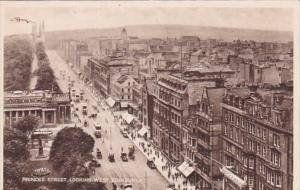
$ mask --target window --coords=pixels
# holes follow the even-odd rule
[[[262,151],[263,149],[262,153],[262,156],[265,157],[266,157],[266,146],[263,145],[262,147],[263,147]]]
[[[249,158],[249,168],[253,169],[254,167],[254,159],[253,158]]]
[[[234,117],[232,113],[230,113],[230,122],[233,123],[234,121]]]
[[[275,178],[276,182],[276,187],[281,187],[281,175],[280,174],[276,174],[275,176],[276,180]]]
[[[261,146],[258,142],[257,144],[257,154],[260,155],[261,155]]]
[[[266,140],[266,129],[262,129],[262,134],[263,140]]]
[[[128,95],[128,99],[130,99],[130,95]]]
[[[123,101],[124,97],[124,96],[122,96],[121,98]]]
[[[235,134],[235,141],[238,142],[239,142],[239,131],[240,130],[236,129]]]
[[[229,136],[232,140],[233,136],[233,128],[234,127],[230,126],[230,132]]]
[[[130,82],[128,82],[128,86],[130,86]]]
[[[239,126],[240,124],[240,118],[241,117],[237,116],[236,121],[236,125]]]
[[[254,181],[254,177],[253,176],[249,176],[249,186],[252,187],[253,187]]]
[[[275,181],[275,176],[274,172],[271,172],[271,184],[274,185]]]
[[[124,92],[124,89],[122,87],[122,92]]]
[[[267,168],[267,173],[266,171],[267,175],[267,182],[270,183],[271,179],[271,174],[269,170]]]
[[[242,128],[245,128],[245,119],[242,118],[241,120],[242,122]]]
[[[224,128],[224,134],[227,135],[228,133],[227,125],[225,123]]]
[[[275,134],[273,134],[273,145],[276,147],[280,147],[280,136]]]

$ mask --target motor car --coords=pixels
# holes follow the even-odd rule
[[[102,136],[101,131],[97,130],[94,132],[95,137],[97,138],[101,138]]]
[[[121,158],[123,162],[127,162],[128,161],[127,154],[123,152],[122,154],[121,152]]]
[[[101,130],[101,126],[100,123],[95,122],[94,125],[95,129],[97,130]]]
[[[124,190],[133,190],[133,186],[130,184],[125,184],[124,186]]]
[[[155,164],[153,160],[147,160],[147,166],[151,169],[156,169],[156,168]]]
[[[102,155],[101,151],[97,148],[97,153],[96,154],[98,159],[102,159]]]
[[[88,127],[88,123],[85,119],[84,122],[84,127]]]
[[[115,162],[114,154],[113,153],[109,153],[109,154],[108,158],[110,162]]]

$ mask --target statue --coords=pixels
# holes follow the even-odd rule
[[[39,140],[39,146],[38,157],[43,157],[44,155],[42,141],[40,137]]]

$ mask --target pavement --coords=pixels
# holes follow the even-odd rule
[[[129,137],[131,140],[136,146],[144,155],[146,158],[150,160],[150,159],[154,160],[155,166],[156,164],[157,169],[163,177],[167,180],[169,184],[173,183],[177,189],[182,190],[195,190],[195,186],[191,185],[185,178],[177,169],[176,166],[169,166],[167,159],[163,156],[161,152],[156,150],[151,144],[142,137],[138,137],[137,132],[136,133],[132,135],[136,137],[132,138],[130,134]],[[121,120],[115,123],[118,125],[120,129],[123,128],[121,124]],[[119,116],[123,113],[121,112],[114,112],[114,115]],[[146,149],[146,151],[143,150]]]
[[[168,182],[159,172],[159,170],[152,170],[146,166],[147,158],[138,148],[135,152],[135,161],[129,159],[128,162],[123,162],[120,157],[122,150],[127,153],[127,147],[135,144],[128,138],[124,138],[121,134],[119,128],[115,122],[111,111],[109,111],[104,103],[98,106],[99,101],[103,102],[106,101],[97,94],[93,88],[83,82],[78,76],[74,70],[57,55],[55,51],[48,50],[47,53],[58,83],[63,92],[68,92],[68,77],[75,81],[74,87],[78,93],[80,89],[84,89],[84,101],[74,104],[78,109],[78,111],[72,108],[72,112],[77,112],[78,117],[71,116],[77,127],[80,127],[94,138],[95,144],[93,153],[96,157],[96,149],[99,148],[102,152],[101,167],[95,169],[95,177],[125,180],[125,182],[116,183],[120,186],[130,182],[133,186],[134,190],[165,190],[167,186]],[[88,115],[95,112],[98,112],[96,119],[89,118],[82,114],[82,104],[84,103],[88,105]],[[96,138],[94,135],[95,130],[94,126],[94,122],[101,123],[102,127],[102,138]],[[116,162],[112,163],[108,161],[108,157],[109,153],[114,153]],[[88,123],[88,127],[83,127],[83,122],[85,119]],[[61,72],[65,71],[66,74],[63,78]],[[108,184],[109,190],[112,184]],[[98,111],[94,107],[96,104]]]

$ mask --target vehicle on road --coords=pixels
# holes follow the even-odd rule
[[[109,154],[108,158],[110,162],[115,162],[114,154],[113,153],[109,153]]]
[[[97,113],[94,113],[90,115],[87,117],[95,119],[97,117]]]
[[[151,169],[156,169],[156,168],[155,164],[153,160],[147,160],[147,166]]]
[[[127,154],[124,152],[120,154],[122,155],[120,156],[123,162],[127,162],[128,161]]]
[[[84,127],[88,127],[88,123],[85,119],[84,122]]]
[[[97,138],[101,138],[102,136],[101,131],[97,130],[94,132],[95,137]]]
[[[135,158],[134,151],[135,153],[135,147],[132,145],[131,144],[128,148],[129,151],[128,156],[131,160],[134,160]]]
[[[89,164],[90,167],[101,167],[101,164],[98,160],[94,159],[92,160],[91,161]]]
[[[83,100],[84,98],[84,92],[81,88],[80,93],[80,100]]]
[[[101,127],[100,123],[96,122],[95,121],[94,126],[96,130],[101,130]]]
[[[76,93],[76,89],[72,89],[71,96],[74,97],[75,97]]]
[[[101,151],[97,148],[97,152],[96,155],[98,159],[102,159],[102,155]]]
[[[133,186],[130,184],[125,184],[124,186],[124,190],[133,190]]]
[[[87,104],[83,104],[82,107],[82,113],[83,115],[87,115],[87,114],[88,110],[87,112],[88,107],[87,109]]]
[[[80,100],[80,94],[76,93],[75,96],[75,102],[77,102],[77,104]]]

